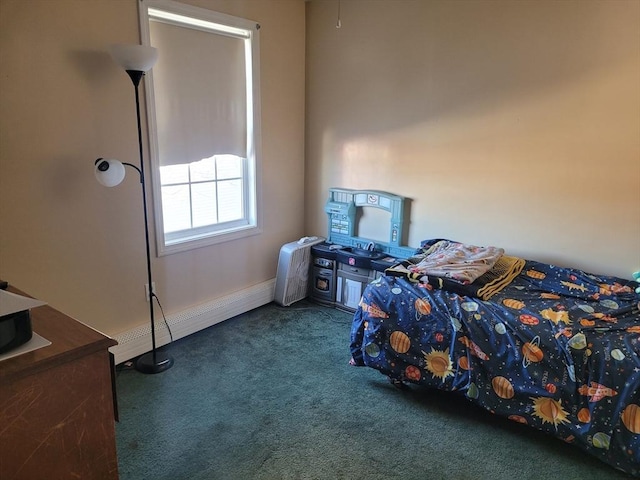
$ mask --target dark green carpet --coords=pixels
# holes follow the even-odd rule
[[[175,360],[174,368],[157,375],[144,375],[130,369],[120,369],[116,378],[121,422],[116,426],[121,480],[240,479],[421,479],[564,479],[615,479],[628,477],[571,446],[525,426],[503,420],[477,408],[464,399],[445,394],[415,390],[403,392],[390,385],[382,374],[368,368],[348,366],[350,314],[302,301],[287,309],[271,304],[222,323],[174,343],[169,349]]]

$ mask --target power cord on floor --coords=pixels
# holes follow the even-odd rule
[[[155,298],[157,304],[160,309],[165,325],[169,333],[171,341],[172,342],[174,341],[171,329],[166,318],[163,308],[159,300],[158,296],[154,293],[151,294],[152,298]]]
[[[155,299],[157,304],[160,309],[163,319],[165,325],[169,333],[171,342],[175,341],[174,340],[172,332],[167,320],[162,306],[156,294],[153,291],[150,296]],[[116,375],[117,377],[120,373],[122,371],[135,369],[135,362],[132,360],[128,360],[116,366]]]

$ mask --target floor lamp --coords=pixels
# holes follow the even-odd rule
[[[102,185],[112,187],[121,183],[125,175],[125,165],[134,169],[138,172],[142,189],[146,250],[149,297],[149,309],[151,326],[152,346],[152,351],[139,357],[135,363],[135,368],[142,373],[155,374],[170,369],[174,362],[173,358],[164,352],[158,351],[156,345],[154,310],[153,302],[155,295],[153,288],[146,193],[143,154],[143,147],[139,97],[139,84],[146,71],[150,70],[156,62],[158,56],[157,51],[154,47],[139,45],[113,45],[110,50],[113,59],[127,72],[133,83],[135,90],[140,167],[113,159],[98,158],[95,162],[95,176]]]

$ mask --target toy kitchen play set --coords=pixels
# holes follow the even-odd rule
[[[406,198],[381,191],[331,188],[325,208],[328,218],[328,236],[326,240],[310,246],[311,260],[311,283],[309,292],[312,299],[320,303],[349,311],[355,311],[364,289],[367,284],[383,274],[384,270],[402,259],[412,256],[415,252],[415,248],[401,245],[404,230],[404,208]],[[360,236],[359,223],[372,212],[375,219],[388,218],[388,238],[376,240]],[[388,213],[380,215],[372,209],[381,210]],[[378,229],[384,220],[376,221]]]

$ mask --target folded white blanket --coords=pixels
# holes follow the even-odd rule
[[[413,273],[449,278],[464,284],[469,284],[491,269],[499,258],[504,254],[504,249],[495,247],[481,247],[443,240],[433,245],[419,257],[424,257],[417,263],[410,266],[409,270]]]

